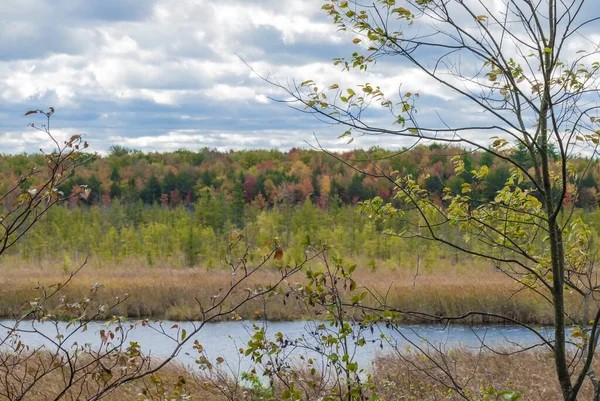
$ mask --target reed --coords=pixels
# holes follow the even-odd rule
[[[522,401],[542,401],[563,399],[558,383],[555,379],[555,365],[551,354],[539,351],[532,351],[509,355],[502,355],[490,352],[479,353],[467,350],[459,350],[446,357],[447,366],[454,377],[471,399],[493,400],[506,398],[493,396],[493,391],[499,392],[505,390],[523,393]],[[437,370],[431,368],[432,364],[417,355],[414,354],[402,357],[396,356],[385,357],[376,361],[374,375],[378,392],[381,398],[387,401],[414,400],[426,401],[441,400],[455,400],[464,399],[457,394],[448,391],[450,380]],[[586,400],[592,399],[593,388],[588,379],[578,399]],[[596,359],[593,368],[597,371],[600,365]]]
[[[453,377],[470,399],[493,400],[504,398],[496,393],[506,390],[523,394],[521,401],[541,401],[562,399],[559,387],[554,380],[554,362],[550,354],[539,351],[531,351],[506,356],[488,352],[479,353],[468,350],[456,350],[444,357]],[[261,399],[257,391],[226,377],[209,377],[201,371],[171,363],[155,376],[121,386],[102,399],[109,401],[153,399],[151,400],[182,399],[174,395],[179,382],[179,391],[191,400],[224,400],[249,401]],[[379,358],[372,367],[375,388],[380,400],[394,401],[417,400],[421,401],[448,400],[461,400],[465,398],[449,389],[450,380],[438,370],[432,369],[432,364],[420,355],[411,353],[401,356],[391,356]],[[62,389],[59,370],[37,385],[35,390],[24,399],[31,401],[41,400]],[[593,389],[590,382],[585,382],[580,399],[591,399]],[[94,393],[87,394],[87,386],[81,390],[77,386],[77,393],[83,400]],[[295,377],[298,381],[315,379],[299,372]],[[275,383],[275,398],[284,388]],[[594,369],[600,369],[600,362],[595,361]],[[329,394],[311,394],[317,397]],[[301,388],[303,383],[295,383]]]
[[[480,311],[504,315],[527,323],[538,324],[552,324],[552,312],[550,306],[542,298],[531,291],[520,291],[515,283],[489,266],[481,264],[454,265],[449,263],[438,268],[425,270],[416,275],[414,269],[400,268],[380,268],[375,270],[363,267],[357,268],[353,276],[358,285],[386,297],[388,305],[399,309],[425,312],[435,315],[458,315],[471,311]],[[96,267],[93,261],[81,271],[63,291],[63,295],[74,300],[86,295],[95,282],[105,285],[96,300],[109,304],[117,297],[128,296],[127,301],[115,309],[107,311],[107,316],[114,314],[126,316],[133,319],[150,318],[174,320],[199,319],[201,315],[198,300],[207,303],[230,285],[234,276],[225,269],[149,267],[131,260],[115,265],[102,264]],[[63,281],[67,276],[66,270],[54,261],[46,261],[40,264],[24,263],[16,259],[5,259],[0,269],[0,317],[11,317],[20,314],[23,304],[39,295],[39,286],[48,286]],[[283,302],[283,297],[275,297],[265,302],[259,301],[246,304],[237,312],[245,319],[293,320],[309,317],[305,307],[292,297]],[[274,284],[280,275],[274,265],[249,279],[247,286]],[[568,308],[572,316],[579,316],[582,310],[581,301],[572,293],[568,300]],[[481,316],[470,318],[470,323],[499,323],[497,319]],[[300,273],[296,278],[298,283],[304,281]]]

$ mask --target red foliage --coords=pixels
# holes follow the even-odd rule
[[[386,188],[380,188],[379,193],[378,191],[378,196],[382,198],[383,200],[387,201],[390,197],[390,191]]]
[[[243,186],[245,198],[249,204],[255,197],[258,191],[257,188],[257,178],[254,176],[249,174],[245,176],[245,181]]]

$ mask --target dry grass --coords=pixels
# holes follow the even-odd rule
[[[561,399],[560,389],[555,378],[554,363],[551,355],[541,352],[529,352],[506,356],[489,353],[478,354],[468,351],[458,351],[447,357],[446,361],[454,378],[469,399],[478,400],[488,400],[505,399],[490,394],[492,389],[496,391],[509,390],[522,393],[522,401],[544,401]],[[450,382],[445,375],[431,368],[431,364],[418,355],[410,354],[403,357],[392,357],[382,358],[377,361],[373,373],[375,387],[380,401],[404,401],[465,400],[458,394],[450,389]],[[136,400],[144,389],[147,393],[144,399],[159,400],[171,399],[160,395],[164,391],[172,391],[180,379],[184,377],[183,393],[187,394],[191,400],[210,400],[221,401],[230,400],[249,401],[257,399],[253,392],[230,381],[217,383],[214,379],[207,380],[203,374],[198,372],[193,373],[178,365],[170,365],[159,372],[160,381],[146,379],[119,387],[102,399],[111,401]],[[41,400],[60,389],[60,378],[55,375],[42,383],[24,400],[35,401]],[[584,400],[591,399],[592,389],[590,382],[586,382],[578,399]],[[86,399],[90,394],[84,392],[77,399]],[[225,397],[217,388],[225,389],[229,396]],[[276,386],[276,396],[284,387]],[[299,374],[296,380],[303,380],[303,375]],[[600,369],[600,363],[596,363],[594,369]],[[303,388],[302,383],[297,382],[297,388]],[[317,398],[328,394],[313,394]]]
[[[485,393],[493,389],[497,391],[508,390],[523,392],[523,401],[536,401],[561,400],[562,396],[556,377],[554,361],[550,354],[542,352],[529,352],[506,356],[490,353],[479,354],[467,351],[460,351],[447,358],[446,362],[457,381],[472,399],[497,400],[494,396],[484,397]],[[432,369],[430,364],[414,354],[404,358],[398,357],[382,358],[376,362],[375,379],[381,399],[386,401],[415,400],[423,401],[436,400],[463,400],[458,394],[448,391],[450,380],[438,371]],[[587,379],[578,398],[584,400],[592,399],[593,387]],[[600,367],[600,363],[596,361],[593,367],[597,372]]]
[[[552,324],[552,312],[550,306],[540,297],[529,291],[516,292],[518,286],[503,275],[486,266],[459,266],[448,264],[437,269],[421,272],[416,278],[413,271],[406,269],[377,269],[358,268],[353,275],[357,283],[387,297],[388,305],[407,310],[416,310],[438,315],[457,315],[475,310],[506,315],[524,322],[543,324]],[[99,294],[99,301],[111,304],[115,297],[128,294],[128,301],[109,313],[123,315],[133,318],[152,318],[178,320],[187,318],[196,319],[200,318],[200,309],[195,299],[210,303],[210,297],[219,293],[219,289],[227,289],[232,279],[231,273],[223,269],[195,269],[150,268],[126,261],[116,266],[94,267],[94,262],[83,269],[63,292],[71,299],[78,299],[89,294],[90,287],[98,281],[106,287]],[[41,265],[21,264],[16,260],[5,259],[0,272],[0,316],[7,317],[19,312],[22,305],[39,294],[34,288],[40,284],[46,286],[63,281],[68,275],[49,260]],[[285,306],[280,298],[275,298],[266,303],[254,302],[243,306],[238,313],[246,319],[263,318],[274,320],[289,320],[307,317],[304,308],[293,299],[288,299]],[[263,271],[251,278],[245,286],[274,283],[280,275],[276,269]],[[579,304],[573,295],[568,306],[572,314],[577,315]],[[471,323],[493,323],[498,321],[484,317],[471,318]],[[303,281],[299,274],[298,281]]]
[[[205,386],[204,383],[181,366],[173,364],[161,369],[159,373],[120,386],[102,396],[101,400],[112,401],[121,401],[125,400],[132,401],[141,400],[164,401],[176,401],[185,399],[186,394],[190,400],[204,400],[227,401],[215,388]],[[67,377],[62,374],[60,370],[54,370],[48,375],[39,380],[21,399],[25,401],[32,401],[53,400],[64,391]],[[91,374],[82,382],[76,382],[61,396],[60,400],[86,400],[90,399],[98,394],[98,390],[103,388],[105,384]],[[0,381],[0,392],[5,395],[7,380],[3,377]],[[11,388],[17,388],[21,386],[17,383],[12,383]],[[0,395],[0,399],[9,399],[4,396]]]

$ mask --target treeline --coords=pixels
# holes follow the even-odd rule
[[[394,187],[389,181],[363,174],[325,153],[315,150],[293,149],[287,152],[272,150],[254,150],[223,152],[207,149],[196,152],[183,150],[167,153],[144,153],[114,145],[107,156],[94,158],[59,188],[67,195],[78,185],[85,184],[93,191],[88,199],[73,198],[70,206],[89,205],[110,205],[117,199],[122,205],[137,204],[140,199],[145,205],[158,204],[165,207],[175,208],[181,205],[191,206],[209,194],[213,198],[224,198],[234,216],[234,225],[243,225],[242,211],[245,205],[255,205],[258,209],[300,204],[309,200],[320,209],[327,210],[334,205],[352,204],[378,196],[389,201]],[[355,151],[337,155],[341,159],[361,170],[374,175],[395,172],[404,175],[410,174],[419,178],[420,183],[432,194],[441,198],[446,185],[459,192],[463,183],[473,181],[470,171],[484,165],[489,168],[489,173],[473,195],[485,201],[493,199],[497,191],[503,187],[509,174],[509,165],[484,152],[470,152],[460,148],[444,148],[433,146],[419,146],[411,150],[395,151],[373,148],[366,151]],[[598,191],[600,187],[600,170],[597,164],[587,166],[588,159],[573,160],[581,177],[573,185],[578,185],[578,197],[572,200],[579,208],[594,209],[597,205]],[[44,170],[44,158],[40,155],[0,155],[0,191],[5,191],[25,172],[34,166]],[[455,175],[452,159],[458,154],[465,165],[466,174]],[[527,154],[523,149],[515,148],[516,156],[525,166],[529,163]],[[22,184],[23,189],[36,186],[33,178]]]
[[[418,240],[408,240],[382,235],[382,231],[393,226],[379,224],[358,213],[356,207],[348,205],[336,206],[326,211],[308,201],[301,205],[289,205],[265,210],[249,204],[245,209],[243,228],[238,228],[226,202],[217,198],[200,198],[193,206],[193,210],[182,205],[176,208],[166,208],[159,205],[147,206],[141,202],[125,205],[116,199],[110,207],[99,206],[71,208],[56,207],[26,236],[22,238],[18,249],[12,250],[12,255],[28,262],[61,261],[66,271],[86,258],[100,267],[118,266],[125,262],[145,266],[172,267],[222,267],[231,250],[227,245],[240,237],[240,244],[234,252],[241,252],[247,247],[260,247],[266,245],[271,249],[276,243],[286,251],[281,263],[291,263],[303,257],[303,243],[335,245],[329,252],[354,260],[374,269],[383,266],[433,266],[445,257],[454,260],[458,255],[450,249],[434,249]]]
[[[87,200],[76,195],[68,204],[52,209],[11,255],[33,262],[62,259],[66,267],[89,256],[98,263],[131,261],[148,266],[221,266],[229,251],[228,246],[232,235],[243,234],[242,246],[257,246],[274,239],[286,249],[285,262],[302,257],[299,245],[308,239],[335,245],[332,251],[357,260],[374,268],[378,266],[426,266],[436,264],[441,258],[456,263],[459,257],[455,251],[431,246],[426,242],[381,235],[388,228],[397,233],[403,231],[402,222],[377,223],[358,213],[355,205],[360,201],[378,196],[391,201],[393,186],[389,181],[360,173],[334,157],[318,151],[294,149],[288,152],[260,150],[223,153],[206,149],[199,152],[183,151],[147,154],[113,146],[109,155],[91,160],[59,189],[67,194],[79,185],[87,185],[93,190]],[[491,200],[509,175],[509,165],[480,152],[468,152],[463,149],[420,146],[409,151],[394,152],[376,148],[337,155],[358,168],[376,175],[394,171],[415,176],[428,191],[441,199],[445,185],[459,191],[463,183],[472,181],[471,170],[487,166],[490,171],[471,196]],[[586,166],[587,160],[581,159],[575,161],[580,175],[578,197],[570,200],[580,207],[576,214],[586,213],[598,234],[600,227],[595,227],[598,183],[594,177],[600,177],[597,164]],[[44,171],[44,158],[39,155],[0,156],[0,182],[4,191],[16,182],[19,176],[35,166]],[[466,172],[458,176],[454,174],[453,156],[459,156],[464,163]],[[34,178],[21,184],[23,191],[36,186]],[[8,196],[4,206],[9,208],[11,200]],[[524,154],[522,163],[529,162]]]
[[[308,201],[301,205],[287,205],[270,209],[247,205],[243,213],[243,228],[237,227],[229,205],[221,198],[202,197],[190,208],[181,205],[176,208],[167,208],[159,205],[147,206],[142,203],[122,204],[116,199],[110,207],[100,206],[70,208],[65,206],[52,209],[20,243],[19,247],[7,252],[18,259],[36,264],[46,261],[60,262],[66,270],[87,258],[98,267],[115,266],[130,263],[140,266],[175,267],[222,267],[231,250],[227,247],[233,239],[241,238],[237,253],[248,247],[260,247],[266,244],[272,249],[275,240],[285,251],[282,263],[292,263],[303,257],[303,243],[333,245],[332,254],[373,269],[381,267],[398,268],[439,268],[444,264],[464,263],[471,258],[452,249],[414,238],[400,238],[382,234],[388,229],[399,233],[407,228],[403,219],[384,223],[373,221],[350,205],[333,206],[326,211]],[[577,218],[585,213],[596,237],[600,232],[600,210],[588,212],[578,209],[573,217]],[[455,237],[459,243],[463,234],[456,228],[448,226],[443,230],[454,230],[443,235]]]

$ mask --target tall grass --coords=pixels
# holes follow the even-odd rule
[[[539,324],[552,324],[552,311],[550,305],[532,291],[518,291],[519,287],[514,282],[485,264],[467,264],[456,265],[449,263],[436,269],[427,269],[416,275],[414,269],[399,269],[358,267],[353,275],[357,283],[386,298],[389,306],[405,310],[425,312],[435,315],[458,315],[471,311],[482,311],[494,314],[502,314],[524,322]],[[107,311],[107,316],[114,314],[124,315],[132,318],[152,318],[176,320],[200,318],[199,300],[205,304],[231,283],[232,274],[224,269],[188,268],[184,269],[148,267],[133,259],[121,262],[117,265],[104,264],[94,269],[94,262],[83,269],[63,291],[64,295],[71,299],[78,299],[85,295],[96,282],[105,285],[97,300],[108,303],[127,294],[128,300],[116,309]],[[40,285],[46,287],[64,280],[67,271],[54,261],[47,260],[40,264],[24,263],[16,259],[5,259],[0,269],[0,316],[7,317],[18,315],[23,304],[37,296]],[[291,320],[305,318],[305,309],[292,297],[284,299],[279,296],[271,299],[267,302],[256,302],[245,304],[238,313],[245,319]],[[274,282],[280,276],[274,262],[271,270],[266,270],[251,278],[248,285],[266,285]],[[582,312],[580,302],[574,294],[568,298],[569,313],[577,317]],[[497,323],[496,319],[481,316],[471,318],[470,323]],[[304,281],[301,274],[295,278],[298,283]]]
[[[444,356],[445,363],[456,382],[471,399],[490,400],[505,399],[492,394],[505,390],[523,394],[521,401],[544,401],[561,399],[560,389],[554,377],[554,361],[549,353],[531,351],[507,356],[486,352],[481,353],[465,350],[457,350]],[[172,364],[161,370],[157,376],[118,387],[104,399],[110,401],[149,399],[155,400],[182,399],[168,396],[178,383],[183,382],[182,392],[192,400],[206,400],[223,401],[227,400],[248,401],[262,399],[256,389],[252,389],[223,376],[210,378],[200,370],[192,370],[182,365]],[[432,363],[418,354],[406,354],[402,356],[391,356],[378,359],[371,370],[374,380],[375,390],[380,400],[393,401],[405,401],[464,400],[461,396],[450,390],[451,383],[445,375],[432,368]],[[45,399],[61,389],[60,371],[56,370],[44,380],[25,400],[34,401]],[[580,399],[592,399],[592,387],[588,380],[584,385]],[[89,388],[77,386],[72,395],[81,391],[80,399],[87,399]],[[313,380],[300,372],[295,376],[297,381]],[[275,383],[275,397],[281,394],[283,387]],[[597,370],[600,366],[596,360],[593,368]],[[316,398],[328,394],[315,394]],[[302,382],[296,386],[302,389]]]
[[[504,399],[503,397],[495,397],[490,394],[494,391],[510,390],[523,393],[522,401],[541,401],[562,399],[560,388],[556,379],[554,360],[551,354],[542,352],[527,352],[506,356],[489,352],[479,353],[463,350],[454,352],[448,360],[447,365],[457,381],[473,399],[491,400]],[[385,401],[416,400],[422,401],[437,400],[455,400],[464,399],[457,394],[448,392],[449,379],[435,369],[431,369],[432,365],[416,355],[405,357],[389,357],[378,360],[375,366],[375,376],[379,394]],[[592,399],[593,391],[591,383],[587,380],[579,399],[584,400]],[[597,360],[594,369],[598,369],[600,365]]]

